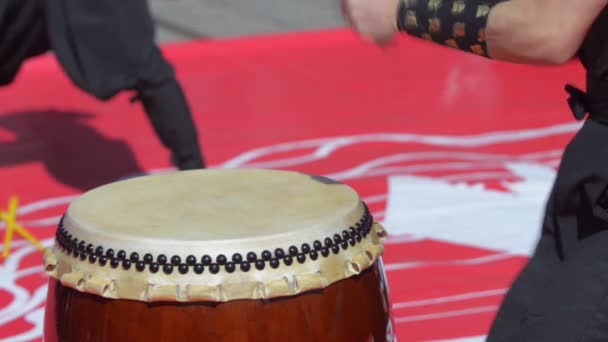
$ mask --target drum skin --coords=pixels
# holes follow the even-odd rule
[[[188,303],[168,302],[148,303],[130,300],[120,300],[108,299],[85,293],[64,286],[54,279],[50,279],[45,321],[44,336],[46,342],[141,341],[228,341],[251,342],[287,341],[380,342],[393,340],[386,280],[380,260],[357,275],[341,280],[323,289],[269,300],[238,300],[219,303],[207,302],[192,302]]]

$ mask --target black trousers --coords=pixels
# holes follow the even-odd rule
[[[608,204],[605,193],[608,183],[608,125],[588,119],[566,149],[546,209],[541,235],[536,249],[528,263],[516,279],[506,296],[489,334],[487,341],[492,342],[575,342],[608,341]]]
[[[117,1],[113,0],[3,0],[0,4],[0,84],[5,85],[12,82],[26,59],[50,51],[54,52],[63,69],[77,87],[101,100],[106,100],[125,90],[134,90],[141,101],[153,127],[164,146],[171,150],[174,163],[181,169],[193,169],[206,167],[198,142],[198,136],[186,98],[175,76],[172,66],[163,56],[154,39],[154,26],[146,0]]]

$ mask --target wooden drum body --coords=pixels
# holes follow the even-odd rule
[[[381,257],[386,232],[373,219],[367,208],[351,188],[326,179],[292,172],[253,170],[209,171],[205,170],[144,177],[111,184],[89,192],[74,202],[60,223],[55,246],[45,252],[45,265],[50,277],[44,331],[45,341],[330,341],[367,342],[394,341],[387,284]],[[161,212],[159,202],[168,206],[169,211]]]
[[[45,326],[45,341],[205,341],[376,341],[392,341],[392,329],[390,325],[387,296],[380,285],[383,281],[377,264],[358,275],[335,283],[324,289],[307,292],[296,296],[264,300],[239,300],[220,303],[205,302],[191,303],[147,303],[138,301],[105,299],[63,286],[54,279],[50,283]]]

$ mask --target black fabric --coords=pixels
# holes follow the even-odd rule
[[[566,147],[551,194],[547,203],[540,240],[535,252],[527,265],[514,282],[497,315],[488,338],[488,342],[518,341],[591,342],[608,340],[608,200],[606,192],[608,185],[608,99],[608,36],[604,33],[608,25],[608,10],[603,10],[587,35],[579,54],[587,73],[587,92],[570,87],[570,103],[577,118],[582,119],[581,112],[589,114],[578,133]]]
[[[605,33],[605,28],[608,23],[608,10],[605,9],[598,17],[592,26],[579,52],[579,57],[587,72],[587,77],[586,92],[570,85],[567,86],[567,91],[571,94],[570,105],[575,116],[579,120],[583,119],[586,114],[593,114],[593,119],[599,121],[608,123],[608,40]]]
[[[148,63],[158,63],[159,56],[156,50],[156,44],[154,40],[154,26],[146,0],[129,0],[117,2],[116,0],[46,0],[46,6],[49,37],[53,50],[65,71],[74,83],[87,92],[101,99],[108,99],[123,89],[132,89],[139,81],[145,81],[158,76],[149,72]],[[170,68],[157,69],[164,73],[171,73]],[[168,74],[159,77],[173,76]]]
[[[173,151],[172,158],[173,165],[178,165],[181,170],[186,170],[203,168],[205,165],[199,146],[197,132],[188,108],[186,104],[186,100],[182,90],[178,83],[174,79],[169,81],[156,84],[141,84],[137,87],[139,95],[149,119],[156,133],[165,147]]]
[[[471,0],[467,1],[457,0],[431,1],[427,0],[401,0],[399,5],[397,23],[398,30],[414,36],[433,41],[450,47],[488,57],[485,34],[489,12],[497,4],[507,0]]]
[[[0,85],[6,85],[12,82],[18,73],[25,59],[44,53],[49,49],[44,11],[44,4],[43,0],[0,0]]]
[[[113,0],[0,0],[0,84],[5,85],[11,83],[25,60],[30,57],[52,50],[66,73],[77,87],[101,100],[108,100],[123,90],[133,90],[137,92],[137,98],[141,100],[150,121],[164,146],[170,149],[176,166],[181,169],[205,168],[205,164],[198,144],[197,133],[186,98],[175,77],[173,68],[164,57],[155,42],[154,26],[146,0],[129,0],[117,2]]]

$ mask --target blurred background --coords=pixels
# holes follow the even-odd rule
[[[150,5],[158,29],[157,33],[159,42],[171,42],[205,38],[224,38],[262,34],[274,34],[283,32],[324,29],[331,29],[345,26],[336,1],[318,0],[299,1],[295,0],[258,0],[254,1],[240,0],[151,0]]]

